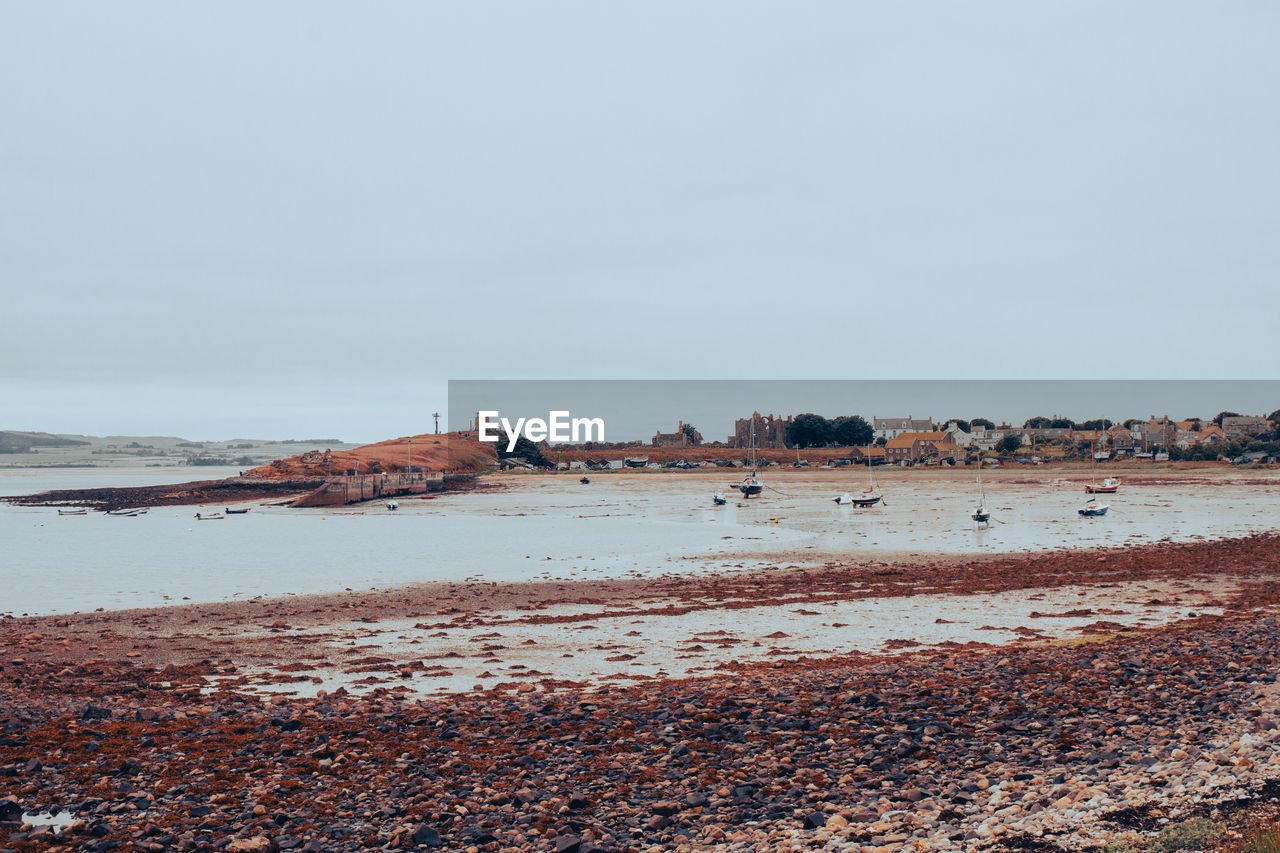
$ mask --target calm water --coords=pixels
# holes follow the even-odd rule
[[[378,504],[332,510],[294,510],[254,505],[250,514],[199,523],[191,507],[159,508],[137,517],[59,517],[55,509],[0,506],[0,575],[5,583],[0,612],[32,614],[374,588],[434,580],[592,578],[718,571],[728,568],[798,564],[880,553],[1005,552],[1228,536],[1275,528],[1280,512],[1280,479],[1275,485],[1128,486],[1106,499],[1114,509],[1105,519],[1081,519],[1075,514],[1084,497],[1077,485],[1050,482],[1034,485],[988,484],[988,505],[997,521],[989,530],[977,530],[969,519],[976,487],[967,477],[885,483],[887,506],[865,511],[836,506],[830,498],[861,483],[852,478],[846,487],[802,475],[767,479],[772,485],[761,500],[712,508],[709,494],[728,484],[701,476],[618,475],[597,477],[586,487],[571,478],[533,478],[509,490],[440,496],[431,500],[402,500],[395,514]],[[56,488],[177,482],[236,473],[203,468],[93,471],[0,471],[0,495]]]

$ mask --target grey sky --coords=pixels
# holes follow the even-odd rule
[[[450,378],[547,377],[830,378],[977,377],[1274,378],[1279,259],[1280,7],[1270,3],[642,3],[181,4],[16,2],[0,5],[0,205],[0,429],[375,438],[426,428]]]

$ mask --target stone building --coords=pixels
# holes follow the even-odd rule
[[[1175,446],[1177,431],[1177,424],[1170,420],[1168,416],[1157,417],[1153,415],[1150,419],[1133,425],[1133,430],[1137,435],[1138,441],[1144,450],[1150,450],[1154,448],[1169,448]]]
[[[884,447],[886,461],[890,463],[907,462],[915,463],[931,458],[951,461],[955,463],[963,462],[966,457],[966,451],[952,440],[951,434],[945,431],[928,431],[926,432],[905,432],[889,440]]]
[[[650,444],[656,448],[681,448],[695,446],[701,444],[703,440],[701,433],[695,429],[688,430],[694,435],[691,440],[684,423],[680,421],[675,432],[667,433],[656,432]]]
[[[1261,435],[1269,431],[1270,425],[1266,418],[1261,416],[1226,416],[1222,418],[1221,428],[1228,438],[1251,437]]]
[[[872,422],[874,437],[879,438],[891,439],[908,432],[927,432],[936,430],[931,419],[917,420],[908,415],[904,418],[879,418],[873,416]]]
[[[749,448],[751,443],[751,429],[754,421],[756,448],[786,448],[786,432],[792,420],[791,416],[783,417],[772,414],[765,416],[755,411],[751,417],[736,420],[734,434],[728,438],[727,446],[737,448]]]

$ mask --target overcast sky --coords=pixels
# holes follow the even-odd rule
[[[451,378],[1276,378],[1280,253],[1280,4],[1266,3],[733,3],[4,3],[0,9],[0,428],[70,432],[374,439],[427,429]]]

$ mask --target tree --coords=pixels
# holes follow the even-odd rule
[[[701,443],[701,437],[697,430],[693,425],[686,423],[682,423],[680,428],[688,440],[691,445],[697,445]]]
[[[802,448],[825,446],[831,442],[832,434],[832,425],[825,417],[812,413],[802,413],[793,418],[786,431],[786,440],[789,445]]]
[[[838,417],[831,422],[832,432],[832,438],[835,444],[842,446],[861,446],[870,444],[873,439],[874,433],[870,424],[860,415]]]
[[[1223,419],[1226,417],[1237,417],[1241,415],[1237,412],[1229,411],[1221,411],[1214,417],[1213,421],[1217,426],[1221,428]]]
[[[943,423],[949,423],[954,422],[960,430],[966,433],[972,433],[972,427],[970,421],[958,418],[951,418]]]
[[[1123,427],[1128,430],[1132,429],[1134,424],[1141,422],[1138,419],[1132,418],[1124,421],[1123,423]]]
[[[989,429],[994,429],[996,425],[990,420],[983,418],[975,418],[970,421],[970,429],[980,426]]]
[[[1111,428],[1113,422],[1108,419],[1103,418],[1086,421],[1079,424],[1076,429],[1085,430],[1105,430]]]
[[[1267,416],[1268,421],[1273,422],[1280,422],[1280,409],[1275,410]]]
[[[1052,425],[1053,421],[1049,418],[1042,416],[1035,416],[1024,422],[1023,429],[1041,429],[1048,428]]]
[[[1021,438],[1015,434],[1010,434],[1001,439],[997,446],[997,450],[1002,453],[1011,454],[1017,451],[1022,445]]]
[[[888,439],[884,436],[879,436],[874,440],[874,445],[880,447],[884,447],[887,443]]]
[[[536,467],[550,467],[551,463],[547,460],[538,446],[523,435],[517,437],[514,449],[510,452],[505,451],[510,442],[510,433],[505,433],[498,446],[498,458],[510,458],[514,457],[521,458],[527,463]]]

